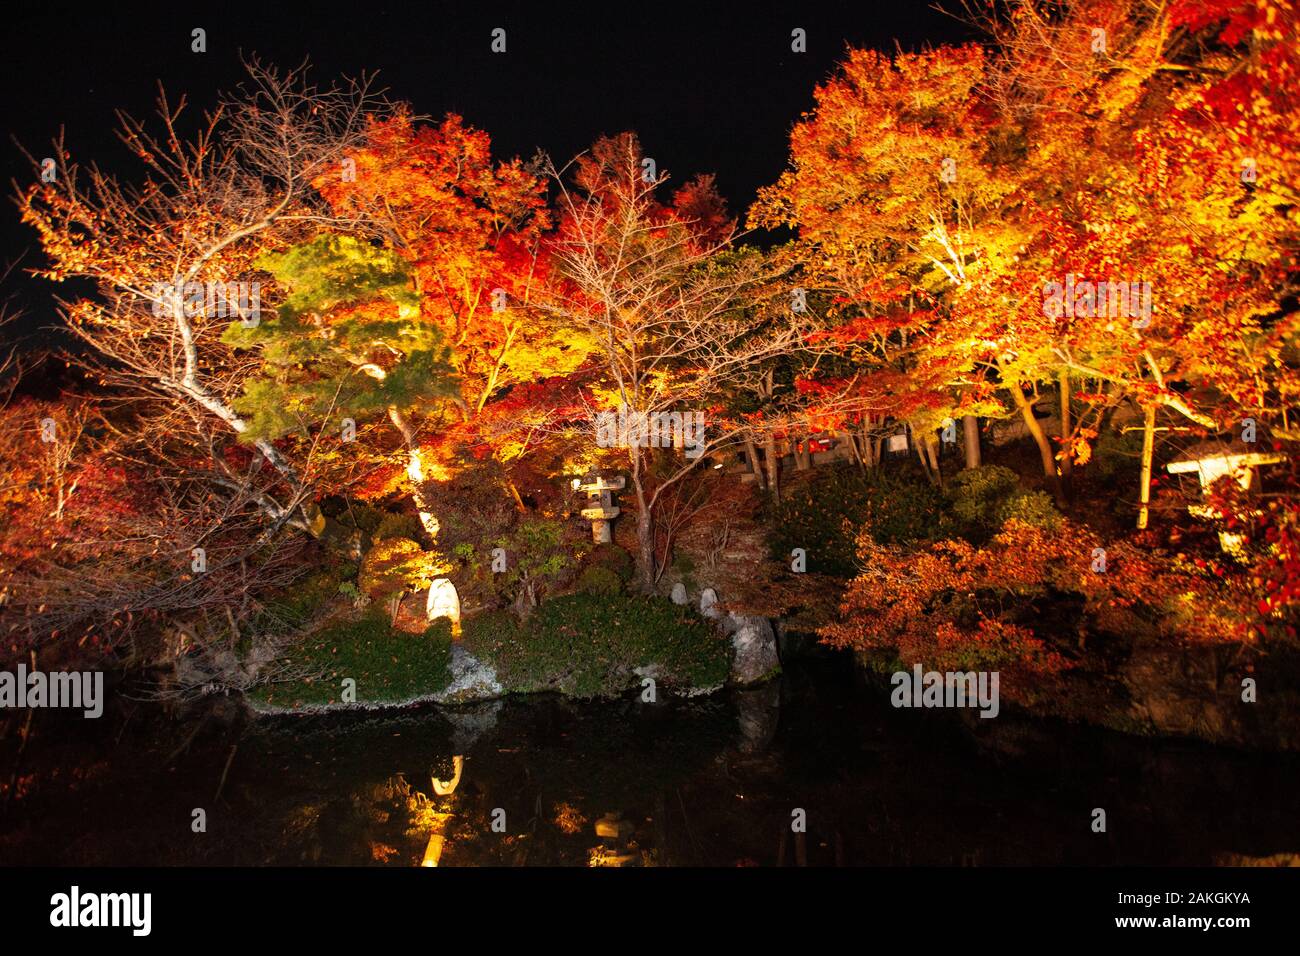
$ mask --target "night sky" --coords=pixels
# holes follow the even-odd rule
[[[497,157],[531,156],[539,147],[565,161],[602,134],[637,130],[648,154],[679,183],[697,172],[712,172],[735,213],[742,216],[758,187],[776,179],[785,164],[789,128],[812,103],[813,86],[828,75],[848,44],[886,49],[961,41],[973,35],[965,25],[921,0],[890,2],[707,4],[673,6],[656,2],[578,4],[464,4],[410,3],[282,4],[269,1],[261,4],[103,4],[74,12],[52,3],[7,5],[0,48],[0,91],[5,141],[0,152],[5,183],[33,175],[13,142],[15,138],[39,157],[62,125],[75,159],[135,175],[139,170],[113,135],[116,108],[141,116],[151,111],[158,81],[200,109],[242,78],[241,52],[288,67],[310,57],[318,81],[374,69],[392,96],[435,118],[451,110],[490,133]],[[22,325],[25,334],[57,322],[49,283],[11,275],[0,295],[14,295],[28,313]],[[42,263],[34,232],[20,224],[10,202],[0,215],[0,262],[32,267]],[[491,53],[490,31],[499,25],[507,30],[508,51]],[[796,26],[807,30],[808,52],[792,54],[790,34]],[[207,53],[190,52],[192,28],[207,29]]]

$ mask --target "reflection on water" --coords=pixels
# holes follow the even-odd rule
[[[126,710],[97,722],[49,721],[37,730],[14,776],[13,796],[0,820],[0,861],[10,863],[147,864],[422,865],[797,865],[1206,864],[1300,852],[1300,823],[1292,812],[1300,765],[1295,757],[1245,754],[1180,742],[1152,741],[1003,716],[991,722],[926,711],[896,711],[836,661],[818,661],[791,668],[779,682],[691,701],[579,703],[549,697],[496,702],[456,711],[420,710],[387,717],[340,716],[250,723],[208,720],[198,729]],[[4,781],[13,773],[16,742],[0,744]],[[1089,827],[1095,806],[1107,810],[1108,833],[1095,835]],[[190,830],[195,807],[207,812],[207,833]],[[792,832],[795,818],[807,818],[806,833]]]

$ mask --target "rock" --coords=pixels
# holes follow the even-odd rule
[[[689,603],[689,599],[685,585],[681,582],[678,582],[673,585],[670,596],[673,603],[680,606],[684,606]]]
[[[776,733],[780,712],[780,682],[769,682],[758,686],[736,691],[735,698],[740,735],[737,744],[739,751],[748,754],[759,753],[767,749]]]
[[[459,623],[461,615],[459,596],[454,585],[450,580],[444,578],[436,580],[431,584],[428,594],[426,605],[426,618],[431,621],[440,617],[450,618],[453,623]]]
[[[452,644],[450,669],[452,679],[448,687],[432,698],[439,703],[464,703],[495,698],[502,695],[503,689],[492,666],[476,657],[458,642]]]
[[[730,635],[733,652],[731,667],[731,679],[734,684],[744,685],[755,683],[774,675],[779,669],[780,664],[775,634],[769,619],[758,615],[743,615],[732,612],[724,625]]]
[[[701,594],[700,601],[700,613],[707,618],[715,620],[721,620],[724,616],[722,611],[717,607],[718,601],[718,596],[716,592],[713,588],[705,588]]]
[[[1203,736],[1213,740],[1230,741],[1241,737],[1240,728],[1236,727],[1230,699],[1219,693],[1217,669],[1211,655],[1175,646],[1163,646],[1153,641],[1139,641],[1119,673],[1130,698],[1133,717],[1152,726],[1164,734]]]

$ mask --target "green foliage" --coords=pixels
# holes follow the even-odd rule
[[[225,330],[223,341],[234,348],[259,350],[263,368],[245,382],[243,393],[233,404],[250,423],[242,439],[277,438],[332,417],[351,417],[359,423],[394,406],[405,410],[454,393],[454,374],[447,345],[436,323],[421,320],[419,299],[399,258],[391,251],[347,236],[324,235],[283,252],[263,256],[257,261],[289,292],[281,306],[251,329],[236,320]]]
[[[615,544],[602,544],[594,547],[590,559],[591,564],[607,568],[613,572],[625,583],[631,581],[635,574],[635,559],[627,550]]]
[[[559,691],[577,697],[613,697],[641,684],[633,669],[659,665],[658,680],[669,686],[690,687],[716,686],[726,681],[729,665],[728,642],[707,623],[692,612],[664,600],[631,595],[621,596],[570,594],[547,600],[524,623],[501,611],[477,615],[464,620],[462,640],[475,655],[492,663],[504,687],[513,692]]]
[[[498,586],[504,593],[513,598],[523,596],[526,606],[532,607],[544,591],[552,587],[568,572],[577,565],[561,524],[553,521],[530,519],[522,522],[515,528],[495,540],[494,546],[505,550],[507,557],[506,570],[499,575]]]
[[[1089,475],[1106,482],[1126,482],[1137,477],[1140,470],[1140,458],[1143,434],[1138,430],[1126,433],[1116,430],[1105,430],[1098,437],[1094,446],[1092,459],[1088,467]]]
[[[412,287],[404,264],[399,256],[393,251],[347,235],[326,234],[278,253],[269,253],[260,257],[255,266],[270,273],[290,291],[281,308],[281,315],[296,317],[309,312],[322,312],[343,304],[382,299],[414,308],[419,307],[419,296]]]
[[[1015,472],[1008,468],[998,465],[985,465],[980,467],[961,471],[948,482],[947,493],[955,517],[962,522],[979,522],[985,520],[992,512],[995,506],[1019,489],[1019,479]]]
[[[405,538],[418,541],[424,532],[423,526],[417,517],[409,514],[391,513],[384,513],[373,533],[375,539],[398,538]]]
[[[1050,529],[1059,526],[1061,518],[1050,497],[1042,492],[1028,492],[1021,490],[1018,476],[1011,469],[997,465],[988,465],[960,472],[950,481],[945,492],[948,504],[948,514],[955,533],[976,544],[984,543],[1001,529],[1006,520],[1013,517],[1035,526]]]
[[[377,538],[376,532],[381,522],[387,513],[378,508],[359,502],[350,502],[350,506],[339,515],[340,522],[351,524],[365,534]]]
[[[358,576],[358,587],[365,594],[376,599],[385,599],[399,592],[417,590],[428,587],[436,573],[435,558],[422,549],[418,543],[407,538],[390,538],[377,541],[365,555]]]
[[[1037,527],[1054,530],[1060,527],[1063,517],[1056,507],[1050,494],[1042,491],[1017,492],[1002,502],[997,511],[999,526],[1012,519]]]
[[[615,572],[608,568],[600,565],[590,565],[583,570],[576,583],[575,588],[579,593],[599,595],[619,595],[623,589],[623,581]]]
[[[930,539],[938,533],[942,517],[942,495],[927,483],[879,469],[863,472],[848,465],[818,470],[810,480],[791,489],[781,504],[774,507],[769,514],[768,543],[776,560],[787,561],[794,547],[807,551],[809,571],[850,577],[857,572],[855,535],[865,524],[877,541],[890,544],[906,544]]]
[[[254,702],[283,708],[340,703],[343,679],[355,679],[358,705],[401,703],[443,690],[449,685],[452,636],[450,623],[445,619],[436,620],[420,635],[391,628],[387,613],[375,608],[357,619],[338,620],[298,643],[283,662],[310,675],[299,680],[261,686],[249,693]]]

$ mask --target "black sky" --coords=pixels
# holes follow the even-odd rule
[[[217,90],[234,86],[241,79],[241,52],[287,66],[309,57],[319,79],[376,69],[392,95],[435,117],[452,110],[491,134],[496,156],[531,155],[539,146],[560,160],[574,155],[599,135],[634,128],[655,160],[679,182],[698,172],[713,172],[733,211],[742,215],[758,187],[775,179],[784,167],[789,128],[812,103],[812,87],[830,73],[847,45],[909,49],[972,38],[969,29],[923,0],[814,3],[668,4],[650,0],[621,0],[599,4],[387,3],[290,4],[267,0],[260,4],[107,4],[78,11],[53,3],[9,5],[0,16],[0,115],[6,135],[0,158],[5,183],[33,175],[10,138],[15,137],[39,156],[62,125],[75,160],[135,172],[113,132],[118,107],[140,116],[150,111],[159,79],[171,94],[186,93],[197,108],[211,104]],[[41,264],[34,236],[8,203],[0,207],[0,263]],[[55,321],[49,283],[12,277],[0,295],[15,292],[28,312],[27,328]],[[507,53],[490,52],[491,30],[507,29]],[[207,53],[191,53],[191,29],[207,30]],[[807,53],[791,53],[791,29],[807,30]]]

